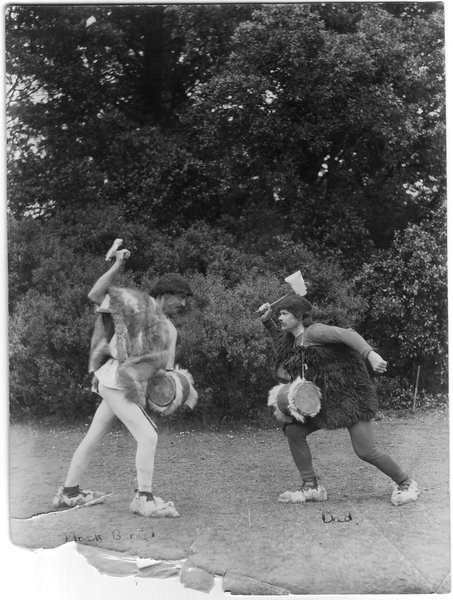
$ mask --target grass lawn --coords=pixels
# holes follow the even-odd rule
[[[188,569],[206,582],[214,574],[224,575],[224,589],[233,593],[276,594],[308,594],[445,593],[450,590],[450,549],[448,443],[448,412],[432,411],[385,417],[375,423],[377,443],[412,474],[423,490],[418,502],[397,508],[390,504],[391,483],[385,475],[355,457],[346,430],[314,432],[310,437],[315,466],[328,492],[327,502],[283,506],[276,501],[280,492],[300,486],[285,438],[278,426],[269,429],[245,428],[197,431],[164,431],[160,433],[155,471],[155,494],[174,501],[181,519],[147,519],[128,512],[136,483],[134,465],[135,443],[122,425],[106,436],[82,484],[86,488],[113,493],[105,504],[53,513],[52,499],[58,486],[62,484],[72,454],[88,426],[58,427],[12,424],[10,431],[10,498],[11,538],[14,544],[31,548],[52,548],[72,540],[78,541],[82,552],[105,571],[120,575],[138,571],[128,560],[111,565],[103,550],[108,549],[111,556],[163,559],[168,570],[183,565],[181,577],[189,578]],[[141,576],[155,576],[156,569],[150,568],[139,571]]]

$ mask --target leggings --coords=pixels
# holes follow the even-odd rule
[[[99,393],[103,399],[96,412],[86,435],[74,453],[64,485],[68,487],[78,485],[82,475],[86,469],[95,450],[102,438],[111,428],[117,417],[123,423],[135,439],[137,443],[136,460],[136,465],[138,489],[142,491],[152,492],[152,484],[155,454],[158,436],[154,428],[137,404],[127,399],[122,390],[112,389],[99,384]]]
[[[353,448],[357,456],[361,459],[375,466],[389,477],[395,482],[399,484],[406,480],[408,476],[390,456],[382,452],[376,448],[374,440],[373,426],[371,421],[359,421],[348,428]],[[316,477],[313,467],[311,452],[306,439],[309,434],[317,429],[305,424],[295,423],[291,423],[287,425],[285,430],[291,454],[303,480],[311,480]]]

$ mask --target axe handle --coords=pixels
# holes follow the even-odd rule
[[[116,252],[122,244],[124,240],[117,238],[119,239],[115,239],[115,240],[110,248],[107,253],[106,256],[105,260],[108,261],[114,259],[115,259]]]
[[[294,293],[294,291],[289,292],[289,293],[270,304],[271,309],[283,300]],[[256,311],[254,311],[251,316],[255,319],[260,317],[262,314],[262,312],[258,310]]]

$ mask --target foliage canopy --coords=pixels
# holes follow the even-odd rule
[[[132,253],[125,279],[135,285],[145,285],[166,269],[187,274],[201,291],[193,312],[183,323],[182,351],[201,381],[228,413],[262,393],[268,382],[264,358],[268,350],[261,333],[244,317],[244,309],[278,293],[283,276],[301,267],[314,300],[325,308],[338,307],[393,360],[396,377],[412,378],[415,364],[432,374],[422,382],[434,390],[445,380],[446,306],[444,43],[442,3],[342,3],[150,5],[10,5],[6,12],[6,44],[10,293],[13,392],[20,406],[32,406],[38,390],[43,390],[49,412],[60,407],[58,385],[71,389],[83,407],[88,400],[84,362],[91,321],[84,294],[103,268],[102,256],[114,237],[124,237]],[[208,334],[216,320],[222,324],[213,339]],[[436,304],[430,303],[428,290],[435,290]],[[199,349],[194,353],[187,351],[189,340]]]

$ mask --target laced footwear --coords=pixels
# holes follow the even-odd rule
[[[286,491],[280,495],[278,501],[282,503],[303,503],[311,501],[323,501],[327,500],[327,493],[325,488],[318,484],[311,486],[304,483],[298,491]]]
[[[89,506],[105,502],[107,496],[106,494],[90,490],[79,490],[78,494],[74,496],[70,496],[64,492],[64,488],[62,485],[58,490],[56,495],[53,500],[53,504],[54,508],[58,508],[67,507],[72,508],[76,506]]]
[[[417,482],[411,479],[407,479],[406,481],[400,484],[394,484],[394,489],[391,496],[391,503],[396,506],[402,505],[412,501],[416,501],[420,494],[420,490]]]
[[[165,517],[171,517],[175,518],[180,516],[174,506],[174,503],[170,501],[164,501],[162,498],[153,496],[153,494],[149,492],[141,492],[137,491],[130,505],[130,510],[134,513],[142,516],[158,518]]]

